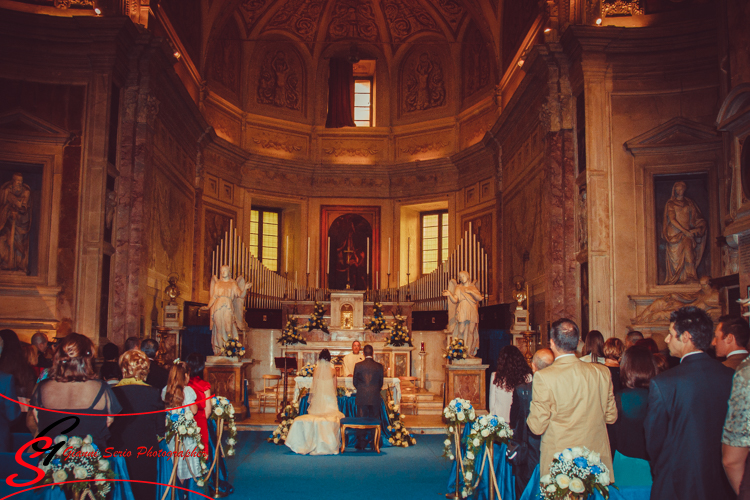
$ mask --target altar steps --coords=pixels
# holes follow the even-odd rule
[[[404,423],[411,433],[416,436],[423,434],[442,434],[445,429],[445,424],[442,419],[442,415],[404,415]],[[262,431],[271,433],[276,428],[278,424],[275,420],[275,415],[268,413],[252,413],[249,417],[241,421],[236,421],[237,431]]]

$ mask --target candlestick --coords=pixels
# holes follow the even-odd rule
[[[420,352],[425,352],[425,346],[424,342],[421,342],[421,347]]]
[[[319,287],[319,272],[316,268],[315,288]]]
[[[310,272],[310,237],[308,237],[307,248],[307,260],[306,273],[309,274]]]
[[[369,244],[370,240],[368,236],[366,246],[366,274],[370,275],[369,260]]]
[[[406,268],[407,277],[408,277],[410,269],[410,236],[407,240],[407,270]]]
[[[389,236],[388,243],[388,261],[387,274],[390,275],[391,271],[391,239]]]
[[[327,248],[327,264],[326,273],[329,274],[330,272],[330,257],[331,239],[329,235],[328,239]]]

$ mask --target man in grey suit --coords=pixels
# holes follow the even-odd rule
[[[355,398],[359,418],[370,418],[374,419],[378,418],[382,399],[380,393],[383,384],[384,372],[383,365],[373,360],[373,349],[371,345],[365,345],[363,350],[365,359],[355,365],[353,376],[353,384],[357,391]],[[363,450],[368,442],[372,440],[368,435],[372,431],[358,431],[356,447],[359,450]]]

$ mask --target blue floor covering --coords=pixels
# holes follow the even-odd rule
[[[341,454],[333,456],[304,456],[294,454],[289,448],[265,442],[270,432],[239,432],[235,456],[227,461],[235,493],[228,498],[276,499],[283,498],[298,500],[319,499],[334,500],[407,499],[438,499],[446,493],[445,487],[451,462],[442,458],[444,435],[416,435],[417,445],[409,448],[383,447],[380,454],[368,451],[358,452],[352,448]]]

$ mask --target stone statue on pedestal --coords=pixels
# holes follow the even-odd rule
[[[462,340],[467,349],[470,356],[475,356],[478,349],[478,305],[483,296],[474,282],[470,283],[468,272],[462,270],[459,274],[459,282],[450,279],[448,290],[444,290],[442,295],[448,298],[449,314],[449,321],[448,330],[453,332],[453,336]]]
[[[244,302],[247,292],[252,287],[251,283],[246,284],[244,278],[240,277],[235,281],[230,275],[230,268],[226,264],[220,267],[221,278],[213,276],[211,281],[209,304],[200,309],[210,310],[210,324],[212,331],[212,345],[215,355],[220,355],[226,341],[230,338],[239,338],[238,334],[245,324],[243,316],[244,308]]]

